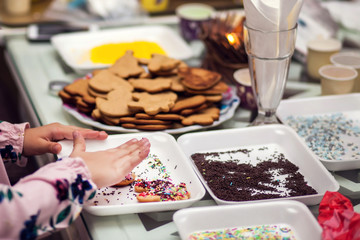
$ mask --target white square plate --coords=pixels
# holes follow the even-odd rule
[[[172,182],[176,184],[182,182],[186,183],[188,191],[192,194],[189,200],[157,202],[141,203],[137,201],[136,196],[132,186],[118,187],[120,188],[111,187],[103,188],[98,190],[96,196],[92,201],[92,204],[86,205],[85,209],[92,214],[100,216],[147,212],[176,210],[182,208],[188,207],[202,199],[205,194],[205,190],[194,172],[190,163],[189,163],[173,137],[166,133],[156,132],[152,133],[110,135],[105,141],[95,140],[86,140],[86,148],[89,152],[107,149],[115,147],[133,138],[140,138],[144,137],[148,138],[151,144],[151,149],[148,158],[141,162],[133,171],[138,178],[147,178],[148,180],[161,179],[165,179],[168,175]],[[62,157],[67,156],[71,153],[73,142],[69,140],[65,140],[60,142],[62,146],[62,150],[58,157]],[[161,163],[154,161],[157,157]],[[94,202],[98,202],[95,207]]]
[[[293,129],[283,125],[277,124],[275,125],[269,125],[236,129],[232,129],[194,133],[188,133],[179,137],[177,141],[187,157],[192,164],[198,176],[213,199],[219,204],[234,204],[264,201],[274,201],[288,199],[297,200],[308,205],[314,205],[319,204],[326,191],[338,191],[339,185],[334,178],[320,162],[316,158],[315,154],[309,150]],[[270,157],[276,152],[284,154],[285,158],[294,164],[299,168],[299,172],[303,175],[306,182],[317,191],[317,194],[281,198],[267,199],[252,201],[228,201],[220,199],[212,192],[191,158],[191,154],[198,153],[216,152],[237,150],[238,149],[246,149],[253,150],[249,155],[243,154],[239,157],[240,163],[256,163]]]
[[[208,231],[212,231],[239,228],[268,225],[286,226],[291,229],[297,240],[321,240],[322,229],[308,208],[300,202],[283,200],[283,201],[256,203],[242,205],[202,207],[183,209],[176,212],[173,218],[182,240],[189,239],[190,234]],[[263,240],[267,237],[264,233]]]
[[[166,26],[154,25],[147,26],[137,26],[95,31],[82,32],[58,34],[51,38],[51,42],[67,65],[74,69],[77,72],[81,74],[86,74],[96,69],[108,67],[108,64],[99,64],[91,62],[90,57],[90,51],[93,47],[109,43],[114,43],[138,41],[148,41],[156,43],[166,52],[168,56],[176,59],[183,60],[190,58],[193,54],[192,50],[188,44],[172,29]]]
[[[278,118],[286,125],[291,126],[314,152],[327,169],[333,171],[340,171],[360,168],[360,93],[349,94],[328,96],[323,96],[300,99],[289,99],[281,101],[276,113]],[[323,136],[328,136],[330,140],[323,141],[320,132],[324,132],[325,130],[329,130]],[[341,129],[353,129],[345,134],[337,134]],[[339,152],[336,148],[330,150],[331,145],[345,148]],[[315,139],[317,148],[309,146],[311,142],[315,143]],[[313,121],[317,119],[323,119],[319,122]],[[329,156],[326,155],[326,151],[330,152]],[[331,128],[329,123],[334,124]],[[342,151],[346,154],[341,156]],[[329,121],[326,124],[324,120]],[[313,133],[309,131],[310,127]],[[347,134],[352,132],[351,136]],[[321,141],[317,140],[318,137]],[[340,137],[337,139],[334,137]]]

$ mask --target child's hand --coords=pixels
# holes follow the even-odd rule
[[[110,186],[123,180],[125,176],[135,168],[142,160],[146,158],[150,151],[150,143],[148,139],[144,138],[140,140],[133,139],[115,148],[96,152],[86,152],[85,140],[78,131],[74,131],[73,137],[74,141],[73,150],[70,156],[73,157],[80,157],[84,160],[90,171],[93,180],[99,189],[100,188]]]
[[[59,123],[54,123],[36,128],[29,128],[25,130],[24,137],[23,155],[26,156],[38,155],[46,153],[58,154],[61,150],[61,145],[56,142],[65,139],[73,139],[73,131],[78,130],[81,135],[85,138],[90,139],[94,139],[103,140],[107,138],[107,133],[103,131],[97,131],[73,126],[69,126],[63,125]]]

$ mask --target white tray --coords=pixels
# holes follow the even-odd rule
[[[254,203],[242,205],[201,207],[178,210],[174,215],[173,218],[182,240],[188,239],[191,234],[199,232],[219,230],[230,228],[239,228],[266,225],[278,225],[283,224],[288,225],[293,232],[297,240],[320,240],[322,229],[308,208],[302,203],[295,201],[284,201],[260,203]]]
[[[148,162],[152,159],[145,160],[136,167],[133,172],[139,177],[151,180],[154,178],[162,178],[168,173],[173,183],[178,184],[181,182],[185,182],[192,197],[188,200],[161,202],[138,203],[132,187],[128,186],[119,188],[109,187],[98,190],[96,196],[91,202],[97,201],[98,205],[86,205],[85,209],[92,214],[100,216],[147,212],[176,210],[182,208],[188,207],[203,198],[205,190],[193,170],[191,165],[187,160],[185,156],[172,136],[166,133],[156,132],[152,133],[110,135],[106,141],[94,140],[86,140],[86,148],[88,152],[102,150],[115,147],[133,138],[140,138],[144,137],[148,138],[151,144],[151,150],[149,155],[157,155],[163,165],[153,168]],[[71,153],[73,143],[69,140],[60,141],[62,148],[62,152],[57,156],[62,157],[67,156]],[[160,167],[162,167],[163,170],[159,177]],[[101,193],[110,194],[105,196]]]
[[[57,34],[51,38],[51,42],[67,65],[74,69],[77,72],[81,74],[86,74],[95,69],[104,68],[110,66],[107,64],[97,64],[90,61],[89,54],[90,51],[93,47],[109,43],[114,43],[138,41],[149,41],[154,42],[161,46],[168,56],[176,59],[183,60],[190,58],[193,54],[192,50],[188,44],[172,29],[166,26],[154,25],[150,25],[148,26],[137,26],[103,30],[71,33]]]
[[[286,121],[288,117],[292,117],[296,118],[301,117],[308,117],[312,119],[315,116],[330,116],[338,113],[343,115],[345,119],[354,120],[353,125],[360,128],[360,93],[353,93],[355,94],[350,94],[327,96],[323,96],[300,99],[292,99],[282,100],[277,110],[277,117],[286,125],[290,124]],[[341,141],[345,141],[347,144],[340,144],[350,153],[338,159],[326,158],[314,151],[318,158],[325,166],[328,170],[337,171],[356,169],[360,168],[360,136],[350,138],[344,135],[339,135]],[[347,146],[348,143],[358,147],[358,149],[354,151],[350,150],[352,147]],[[299,133],[302,139],[307,143],[306,137],[309,137],[305,134]],[[336,125],[340,127],[341,122]],[[329,127],[324,125],[324,129]],[[297,127],[293,128],[297,131]],[[358,155],[353,156],[354,153]]]
[[[315,205],[320,203],[322,198],[326,191],[338,191],[339,185],[334,178],[320,162],[316,158],[315,154],[307,148],[305,144],[296,133],[296,132],[289,127],[277,124],[237,129],[232,129],[202,132],[196,133],[188,133],[181,136],[177,140],[188,159],[193,165],[195,171],[209,193],[218,205],[229,204],[233,204],[268,201],[275,201],[287,199],[297,200],[307,205]],[[283,153],[288,160],[299,167],[299,171],[304,177],[308,184],[316,190],[318,194],[291,197],[258,200],[254,201],[226,201],[218,198],[208,186],[206,182],[192,160],[191,155],[195,153],[216,152],[234,150],[242,148],[249,149],[265,148],[266,146],[267,150],[250,152],[249,157],[243,156],[240,158],[247,163],[257,163],[257,157],[264,159],[268,157],[276,150],[280,153]]]
[[[240,103],[240,99],[236,94],[234,89],[230,88],[230,91],[227,92],[221,103],[220,111],[220,115],[219,119],[212,124],[207,126],[196,125],[186,126],[181,128],[173,129],[168,129],[161,131],[171,134],[177,134],[214,127],[219,125],[233,117],[236,110]],[[100,129],[108,131],[117,132],[127,132],[125,133],[143,132],[136,129],[129,129],[118,126],[112,126],[96,121],[89,116],[82,113],[78,112],[75,108],[65,104],[63,104],[63,109],[68,113],[79,121],[87,125]]]

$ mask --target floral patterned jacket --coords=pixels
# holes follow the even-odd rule
[[[91,176],[84,162],[81,158],[63,158],[56,162],[48,164],[38,170],[34,173],[21,179],[18,183],[13,186],[5,184],[0,184],[0,239],[34,239],[40,234],[60,228],[67,227],[78,216],[82,209],[83,203],[95,196],[96,186],[91,180]],[[20,165],[26,164],[26,159],[21,156],[23,145],[24,130],[29,127],[29,123],[17,124],[12,124],[5,122],[0,122],[0,161],[16,163]]]

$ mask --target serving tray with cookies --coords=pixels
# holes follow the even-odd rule
[[[216,126],[232,117],[240,101],[233,89],[223,81],[221,74],[206,69],[187,66],[185,62],[160,54],[152,54],[151,59],[141,59],[134,56],[132,51],[128,51],[113,64],[107,68],[95,71],[83,78],[74,81],[58,93],[62,101],[64,110],[81,122],[100,129],[117,132],[162,131],[175,134]]]
[[[98,151],[115,147],[133,138],[148,138],[151,144],[151,149],[148,157],[135,167],[129,177],[115,186],[99,189],[89,205],[84,207],[89,213],[100,216],[147,212],[175,210],[188,207],[192,205],[203,198],[205,194],[205,189],[181,150],[173,136],[169,134],[161,132],[155,133],[140,133],[118,134],[110,135],[105,141],[95,140],[86,140],[87,151]],[[67,156],[71,153],[73,144],[71,140],[64,140],[59,142],[62,146],[62,150],[57,157],[63,157]],[[159,188],[162,193],[154,190]]]

